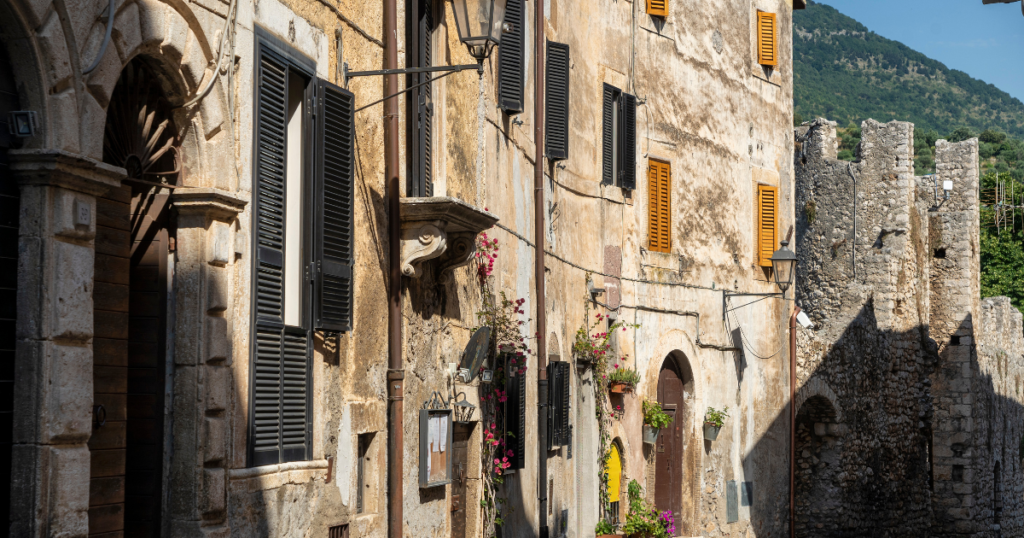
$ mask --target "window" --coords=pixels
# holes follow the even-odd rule
[[[569,148],[568,142],[569,120],[569,106],[570,50],[568,45],[549,41],[547,45],[545,121],[546,125],[546,153],[548,158],[552,160],[563,160],[568,158]]]
[[[413,197],[433,197],[433,150],[432,139],[434,112],[432,84],[426,84],[410,91],[407,101],[408,117],[417,119],[407,123],[409,146],[408,156],[410,169],[408,176],[407,195]],[[416,0],[410,3],[412,14],[417,23],[409,26],[410,35],[408,41],[411,45],[407,60],[409,67],[433,67],[433,39],[435,24],[433,0]],[[433,75],[429,73],[407,74],[407,88],[429,81]]]
[[[778,242],[777,221],[778,202],[777,197],[777,187],[766,185],[757,185],[757,226],[758,262],[760,266],[768,268],[772,267],[771,258]]]
[[[778,48],[777,43],[776,18],[776,14],[772,13],[757,11],[757,34],[758,56],[758,63],[767,66],[776,66]]]
[[[569,363],[564,361],[553,361],[547,365],[549,382],[548,399],[548,451],[569,444],[570,390],[570,372]]]
[[[603,87],[602,127],[602,151],[603,155],[602,172],[602,183],[635,190],[635,135],[636,97],[605,83]]]
[[[343,332],[351,327],[353,196],[353,94],[314,77],[316,66],[259,28],[257,32],[257,91],[255,107],[254,262],[255,266],[249,437],[250,465],[256,466],[310,459],[312,330]]]
[[[668,15],[668,6],[669,0],[647,0],[646,5],[646,11],[650,16],[667,17]]]
[[[649,163],[648,185],[649,195],[649,250],[655,252],[669,253],[671,249],[671,166],[668,162],[651,159]]]
[[[522,113],[524,107],[525,53],[525,0],[508,0],[504,20],[510,26],[510,31],[504,32],[501,36],[498,48],[498,76],[499,106],[508,114]]]

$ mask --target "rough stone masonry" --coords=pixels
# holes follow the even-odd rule
[[[866,121],[856,162],[838,161],[835,123],[820,119],[796,129],[797,235],[798,268],[797,303],[814,320],[814,328],[798,333],[796,532],[797,536],[1022,536],[1021,470],[1022,410],[1020,382],[1024,341],[1021,316],[1006,297],[980,299],[978,140],[937,143],[937,172],[934,176],[914,177],[912,123]],[[942,189],[944,180],[954,183],[948,194]]]

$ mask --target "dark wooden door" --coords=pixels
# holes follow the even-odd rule
[[[452,440],[453,450],[452,472],[453,476],[451,507],[451,538],[465,538],[467,534],[467,512],[465,504],[467,500],[467,494],[469,447],[469,441],[473,427],[468,424],[457,424],[454,427]]]
[[[18,101],[13,73],[8,64],[6,51],[0,42],[0,536],[8,536],[10,516],[10,491],[13,433],[12,429],[15,356],[16,297],[18,264],[19,194],[18,185],[9,173],[7,153],[13,142],[7,125],[9,112],[18,109]]]
[[[94,400],[97,421],[89,445],[91,451],[90,534],[94,536],[116,533],[136,537],[159,536],[163,450],[164,361],[167,264],[166,195],[153,195],[151,189],[137,190],[124,186],[98,198],[94,301]]]
[[[663,366],[659,376],[657,392],[658,400],[665,412],[673,417],[672,423],[660,432],[656,447],[656,456],[655,503],[659,511],[671,510],[676,521],[677,532],[681,531],[683,501],[684,463],[683,457],[684,443],[683,436],[686,425],[684,383],[671,361],[667,360]]]

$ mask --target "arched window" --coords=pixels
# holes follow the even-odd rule
[[[619,514],[620,510],[619,505],[622,474],[622,464],[621,451],[618,442],[613,442],[610,448],[608,457],[606,461],[607,487],[609,505],[606,516],[606,520],[614,524],[619,522]]]

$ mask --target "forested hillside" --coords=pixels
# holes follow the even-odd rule
[[[794,11],[794,59],[796,112],[806,120],[821,116],[837,121],[842,126],[852,121],[857,124],[869,117],[885,122],[895,119],[913,122],[919,129],[935,131],[943,135],[965,126],[977,134],[989,128],[1000,130],[1017,138],[1024,138],[1024,103],[994,86],[947,67],[900,43],[877,35],[855,20],[826,5],[809,1],[807,9]]]

